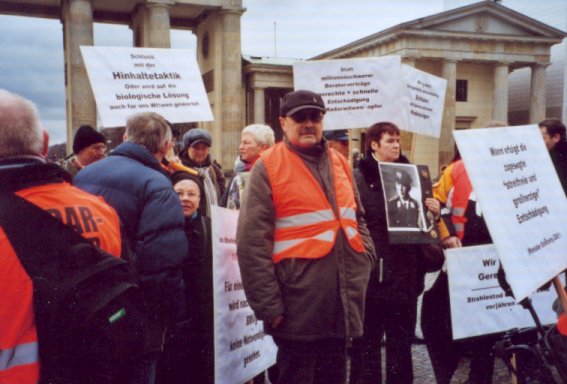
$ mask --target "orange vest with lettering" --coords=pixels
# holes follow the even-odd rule
[[[0,227],[0,270],[1,274],[0,283],[1,300],[0,311],[0,384],[20,384],[37,383],[39,379],[40,366],[38,350],[38,342],[33,310],[33,283],[22,266],[3,230]],[[118,257],[121,253],[121,242],[118,216],[115,211],[100,198],[89,194],[74,187],[67,183],[52,183],[29,188],[16,192],[19,196],[46,210],[67,224],[75,227],[83,236],[110,253]]]
[[[336,202],[339,213],[334,211],[319,183],[311,173],[301,158],[283,143],[279,143],[261,154],[270,180],[276,216],[273,256],[274,264],[286,258],[322,258],[332,250],[338,230],[343,230],[350,246],[357,252],[364,252],[364,246],[357,228],[356,211],[352,174],[345,159],[333,150],[329,150]]]

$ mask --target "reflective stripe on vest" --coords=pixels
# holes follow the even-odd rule
[[[339,155],[333,151],[329,151],[333,176],[335,193],[340,217],[337,218],[320,185],[297,154],[293,153],[285,144],[280,143],[261,154],[270,180],[276,217],[274,240],[273,259],[275,264],[285,258],[299,257],[304,258],[320,258],[329,253],[334,245],[337,231],[341,226],[351,247],[358,252],[363,252],[364,248],[361,237],[357,230],[356,213],[356,206],[352,185],[352,176],[347,164],[341,160]]]
[[[459,160],[453,164],[453,168],[451,173],[451,177],[453,186],[453,191],[451,205],[452,205],[451,218],[458,236],[462,241],[464,234],[466,219],[465,214],[468,204],[470,195],[472,191],[472,186],[462,160]]]
[[[37,342],[31,342],[18,345],[11,349],[4,349],[0,350],[0,372],[6,370],[19,366],[31,364],[35,364],[39,362],[38,347]]]

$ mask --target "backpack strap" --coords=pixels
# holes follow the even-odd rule
[[[66,253],[64,251],[78,244],[91,244],[70,227],[66,225],[41,208],[12,193],[1,193],[0,198],[0,225],[6,234],[20,261],[28,274],[32,279],[43,275],[47,269],[57,268],[59,262],[54,262],[54,255]],[[67,262],[65,259],[60,262]]]

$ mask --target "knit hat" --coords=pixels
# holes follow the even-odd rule
[[[184,134],[183,139],[183,150],[187,149],[190,146],[196,145],[198,143],[204,143],[210,147],[212,143],[212,138],[209,132],[204,129],[198,128],[193,128]]]
[[[106,144],[106,140],[103,134],[99,132],[89,125],[83,125],[78,128],[75,134],[73,142],[73,153],[78,154],[82,150],[93,144],[98,143],[102,143]]]

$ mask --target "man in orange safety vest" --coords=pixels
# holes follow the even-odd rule
[[[329,147],[323,136],[323,120],[326,109],[322,97],[310,91],[299,90],[285,95],[280,106],[280,123],[285,136],[283,141],[263,152],[252,168],[246,190],[247,198],[240,211],[237,232],[237,249],[244,288],[248,300],[258,319],[263,320],[265,331],[272,335],[278,347],[277,364],[279,371],[278,383],[344,383],[346,379],[346,353],[352,339],[361,335],[363,328],[363,306],[369,275],[376,257],[373,245],[362,217],[363,211],[347,160]]]

